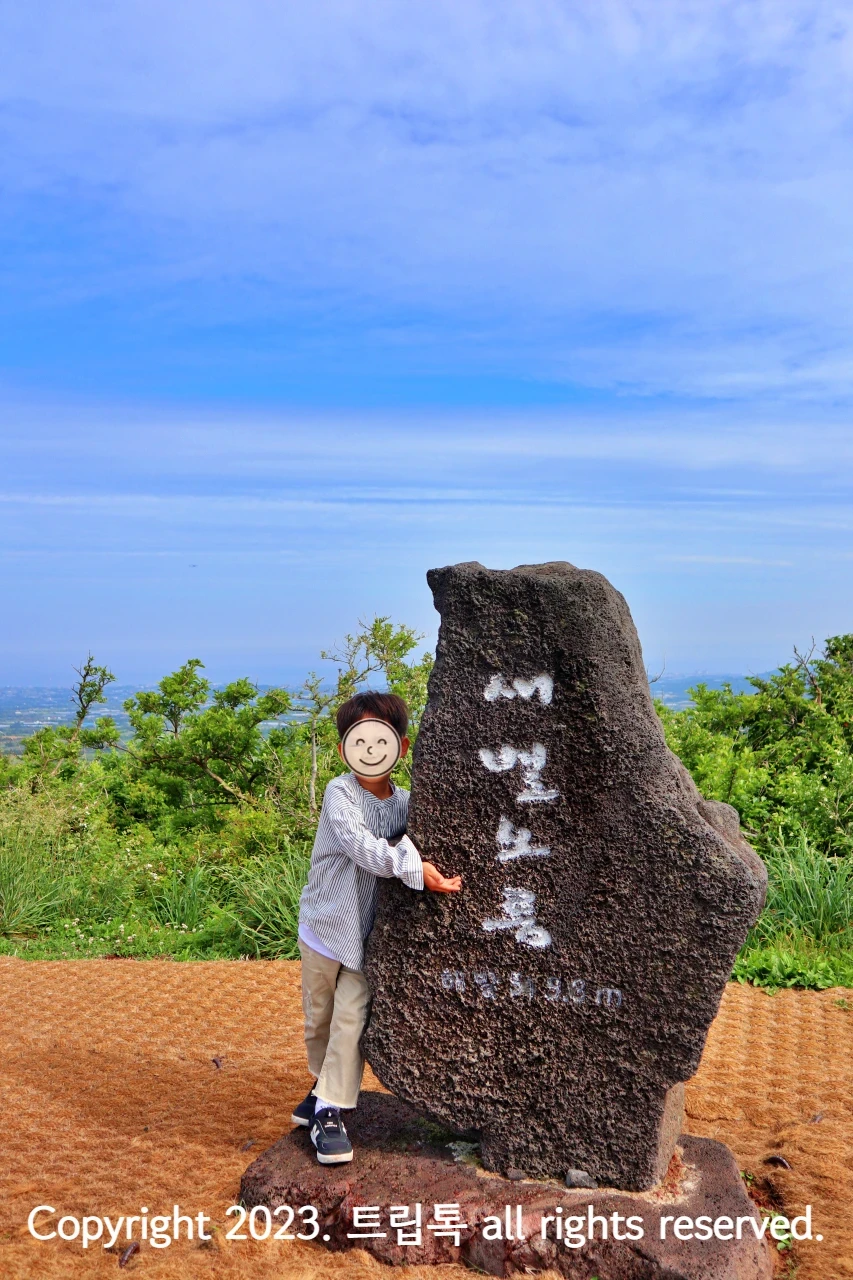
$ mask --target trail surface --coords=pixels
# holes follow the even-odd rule
[[[394,1274],[361,1252],[331,1256],[315,1245],[283,1242],[225,1242],[225,1209],[237,1198],[240,1174],[251,1159],[289,1127],[289,1113],[309,1084],[302,1045],[298,962],[34,961],[0,958],[0,1093],[4,1128],[0,1169],[0,1275],[9,1280],[61,1280],[118,1275],[118,1257],[95,1244],[84,1254],[78,1242],[37,1242],[26,1231],[27,1214],[40,1203],[66,1214],[112,1216],[169,1210],[177,1202],[185,1214],[208,1213],[218,1227],[210,1243],[181,1242],[159,1251],[145,1244],[122,1273],[158,1280],[327,1280],[388,1280]],[[687,1129],[728,1143],[763,1194],[791,1216],[811,1203],[822,1242],[799,1246],[797,1280],[847,1280],[853,1267],[853,992],[781,992],[772,998],[752,988],[729,985],[699,1070],[687,1090]],[[471,1272],[461,1268],[410,1268],[408,1280],[470,1280]],[[762,1163],[773,1152],[785,1156],[791,1170]],[[368,1073],[365,1087],[380,1087]]]

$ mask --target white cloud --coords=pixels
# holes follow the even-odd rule
[[[204,326],[289,318],[298,351],[345,361],[347,344],[403,351],[417,368],[471,367],[610,388],[749,400],[763,394],[823,398],[853,392],[850,112],[853,102],[853,47],[849,5],[798,0],[558,3],[437,3],[418,7],[398,0],[278,6],[263,0],[59,4],[7,7],[0,21],[0,43],[16,55],[3,60],[0,177],[25,219],[32,205],[79,211],[75,252],[43,252],[27,305],[165,293],[164,317]]]

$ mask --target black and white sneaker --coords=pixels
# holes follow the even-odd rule
[[[353,1149],[338,1109],[329,1107],[321,1110],[314,1115],[310,1130],[310,1137],[316,1149],[318,1162],[322,1164],[334,1164],[348,1162],[353,1159]]]
[[[313,1088],[305,1098],[294,1110],[291,1115],[291,1120],[294,1124],[307,1127],[311,1124],[315,1110],[317,1100]]]

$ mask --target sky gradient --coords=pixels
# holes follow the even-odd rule
[[[89,646],[124,681],[150,681],[189,656],[201,656],[213,678],[295,679],[358,618],[384,612],[436,635],[424,571],[433,565],[476,558],[494,567],[558,558],[603,571],[629,599],[650,666],[676,671],[766,670],[815,637],[852,629],[853,297],[853,25],[849,6],[793,2],[409,3],[274,5],[266,0],[65,5],[49,0],[36,7],[1,5],[0,136],[0,684],[62,683]]]

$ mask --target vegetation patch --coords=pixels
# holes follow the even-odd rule
[[[411,708],[413,739],[424,706],[432,656],[412,657],[420,636],[386,618],[374,618],[321,657],[331,668],[325,677],[312,672],[298,690],[260,689],[246,678],[212,689],[199,659],[190,660],[151,689],[125,701],[133,736],[123,739],[111,717],[96,715],[114,675],[90,655],[77,671],[69,724],[42,729],[24,741],[21,756],[0,756],[0,953],[40,958],[104,956],[172,956],[177,958],[296,958],[299,897],[307,875],[314,830],[325,784],[345,769],[338,756],[334,714],[339,704],[372,679],[404,697]],[[408,758],[395,770],[394,781],[410,786]]]
[[[300,689],[261,689],[246,678],[214,690],[196,658],[125,703],[133,736],[122,738],[111,717],[96,714],[113,675],[90,655],[77,672],[69,724],[40,730],[25,741],[22,756],[0,756],[0,953],[37,958],[123,956],[295,958],[299,898],[307,873],[317,816],[326,782],[345,770],[337,753],[334,713],[343,700],[372,681],[403,696],[412,710],[412,739],[416,738],[432,663],[431,655],[413,656],[420,636],[380,616],[322,655],[329,674],[310,673]],[[768,678],[752,678],[750,694],[698,685],[684,711],[656,704],[668,742],[691,772],[704,795],[735,805],[749,837],[769,867],[768,903],[735,963],[734,978],[768,988],[853,986],[853,635],[830,638],[821,654],[798,655]],[[409,787],[411,755],[399,763],[393,779]]]
[[[705,797],[730,803],[738,810],[747,835],[769,867],[769,887],[766,907],[735,963],[734,977],[772,990],[790,986],[817,989],[853,985],[853,673],[853,634],[829,638],[821,655],[794,653],[794,659],[767,678],[750,677],[753,693],[735,693],[729,684],[718,690],[700,684],[691,691],[693,705],[678,712],[656,702],[670,748],[683,760]]]

